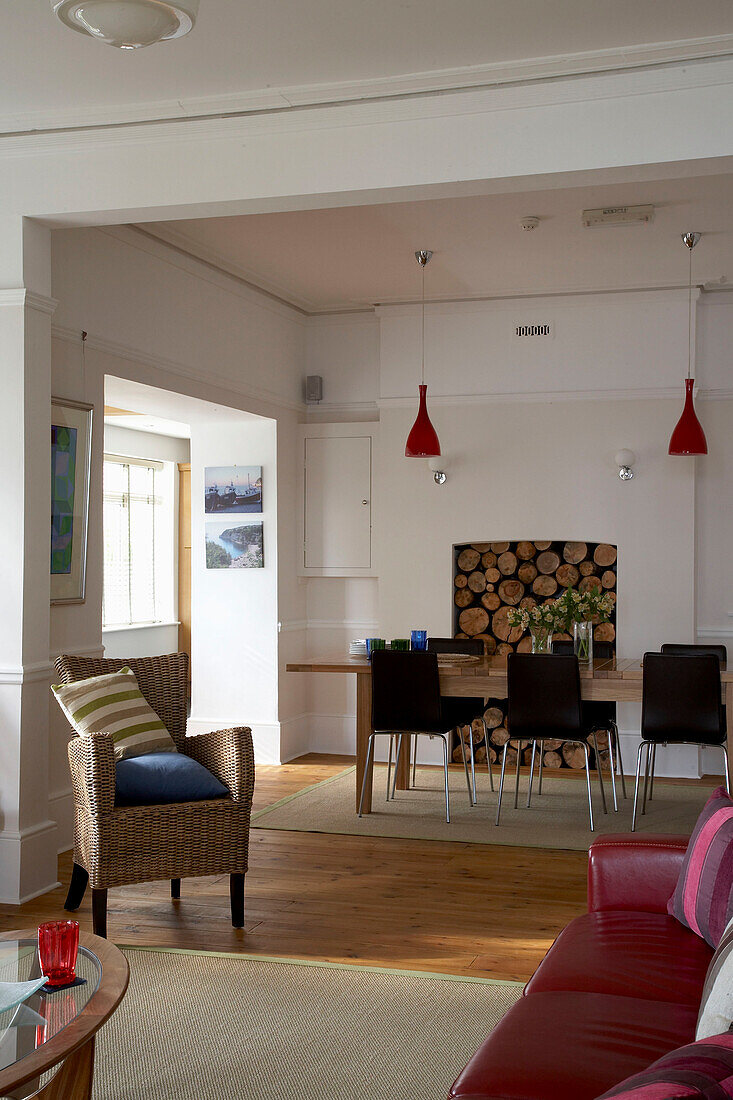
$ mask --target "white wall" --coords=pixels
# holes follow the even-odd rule
[[[278,495],[276,422],[250,417],[238,422],[204,421],[192,424],[191,449],[192,537],[192,711],[188,729],[193,733],[248,724],[253,730],[256,759],[262,763],[280,763],[280,735],[278,719],[278,549],[277,501]],[[235,523],[263,522],[264,569],[206,569],[205,524],[215,519],[204,514],[204,470],[206,466],[262,466],[263,488],[263,513],[216,517]]]
[[[50,646],[51,656],[65,651],[102,655],[101,604],[102,597],[101,478],[104,437],[102,426],[105,375],[163,390],[164,408],[143,410],[187,423],[191,398],[217,404],[225,415],[233,408],[269,417],[281,424],[286,441],[295,438],[303,374],[303,319],[298,313],[248,289],[237,281],[126,231],[64,230],[52,234],[53,293],[59,304],[54,318],[52,356],[53,394],[90,402],[95,408],[90,505],[86,600],[83,604],[51,607]],[[50,813],[59,823],[59,846],[68,848],[71,835],[71,800],[66,746],[69,736],[68,725],[53,700],[49,701],[49,773]],[[287,594],[293,619],[305,619],[305,592],[294,584]],[[280,559],[295,560],[293,523],[280,533]],[[306,684],[293,676],[291,707],[295,713],[304,713]],[[288,478],[283,495],[295,514],[295,483]],[[268,698],[267,709],[257,717],[277,722],[277,706]],[[248,721],[247,706],[233,708],[229,699],[228,716]],[[198,713],[202,719],[216,718],[205,695]],[[272,483],[271,507],[282,506]],[[81,329],[90,333],[82,355]],[[230,647],[233,660],[237,642]]]
[[[706,294],[701,302],[698,331],[698,380],[712,396],[698,404],[698,413],[708,438],[708,455],[696,460],[697,486],[696,522],[697,526],[698,582],[697,588],[698,606],[697,626],[700,640],[727,644],[733,659],[733,570],[730,565],[733,542],[733,402],[730,398],[733,376],[733,293]]]
[[[305,360],[306,374],[320,375],[323,379],[323,402],[308,406],[308,419],[365,420],[374,419],[377,413],[377,400],[379,389],[380,351],[380,319],[373,313],[357,314],[310,318],[306,331]]]
[[[731,391],[730,354],[733,295],[702,297],[697,375],[705,390],[697,406],[708,435],[710,456],[692,461],[667,456],[668,438],[681,410],[687,346],[687,303],[685,292],[644,293],[428,306],[426,330],[426,375],[430,410],[448,466],[448,484],[435,487],[425,462],[404,459],[404,441],[415,414],[419,361],[419,321],[416,307],[380,308],[380,432],[374,486],[380,502],[375,530],[378,558],[378,605],[372,626],[381,637],[401,636],[418,625],[440,635],[452,631],[452,543],[461,541],[542,538],[610,541],[619,544],[618,652],[634,656],[669,639],[694,640],[699,628],[729,629],[733,598],[726,546],[730,545],[733,455],[730,427],[733,404],[720,391]],[[355,582],[323,580],[309,592],[309,652],[334,652],[359,633],[355,622],[370,619],[369,600],[356,605],[348,599]],[[335,751],[347,751],[354,698],[348,687],[324,676],[312,677],[310,708],[324,718],[313,726],[319,747],[330,743]],[[524,345],[511,335],[514,321],[553,321],[554,338]],[[354,620],[340,632],[313,629],[312,618],[327,619],[330,607],[356,606]],[[619,481],[613,457],[622,446],[634,450],[638,459],[633,482]],[[660,761],[662,771],[697,773],[697,752],[682,750],[674,758]],[[618,715],[633,751],[639,719],[638,707],[625,706]],[[340,356],[348,358],[343,320],[338,345]],[[356,356],[362,332],[355,324],[352,336]]]

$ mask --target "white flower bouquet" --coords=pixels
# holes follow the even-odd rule
[[[529,629],[533,639],[533,652],[543,652],[548,651],[553,631],[557,628],[559,622],[556,601],[549,600],[541,604],[531,604],[509,609],[507,616],[507,620],[510,626],[524,630]]]

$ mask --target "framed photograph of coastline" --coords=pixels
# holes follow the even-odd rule
[[[229,520],[218,520],[205,523],[206,555],[206,569],[247,569],[264,567],[263,538],[263,522],[245,523]]]
[[[84,602],[87,547],[87,536],[93,407],[87,404],[52,397],[51,414],[51,547],[50,562],[51,604]]]
[[[262,466],[231,466],[229,467],[205,467],[205,510],[207,514],[262,513]]]

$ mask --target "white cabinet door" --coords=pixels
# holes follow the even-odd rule
[[[371,568],[371,436],[351,436],[305,437],[304,530],[304,568],[332,572],[338,570],[367,570]]]

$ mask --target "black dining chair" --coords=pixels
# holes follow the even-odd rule
[[[372,679],[372,731],[368,740],[366,765],[358,812],[361,817],[368,775],[373,762],[375,737],[379,735],[397,736],[395,771],[395,784],[403,741],[407,735],[439,737],[443,744],[444,778],[446,821],[450,823],[450,802],[448,776],[449,740],[453,729],[442,714],[437,654],[426,651],[407,651],[375,650],[371,655]]]
[[[721,698],[720,654],[711,652],[690,654],[668,652],[647,652],[643,659],[641,742],[638,749],[632,827],[635,832],[641,772],[642,753],[646,750],[644,791],[641,813],[646,813],[647,789],[650,771],[653,775],[656,745],[689,744],[721,747],[723,752],[727,787],[728,765],[725,716]]]
[[[660,647],[663,654],[683,656],[693,656],[711,654],[717,657],[722,669],[726,668],[728,659],[726,646],[721,644],[673,643],[665,643]],[[651,767],[646,769],[645,780],[644,802],[646,800],[648,787],[648,800],[653,799],[653,794],[656,758],[656,744],[652,747],[651,758]],[[726,706],[722,703],[723,723],[726,726]]]
[[[471,726],[474,719],[480,719],[483,725],[487,758],[487,765],[491,790],[494,791],[493,771],[489,754],[488,733],[484,718],[484,702],[476,697],[441,696],[441,704],[444,717],[458,733],[461,745],[463,764],[466,771],[470,760],[470,783],[473,805],[477,802],[475,767],[475,756],[473,730],[469,744],[469,760],[467,761],[465,743],[461,734],[462,726]],[[475,656],[483,656],[485,651],[482,640],[447,638],[429,638],[427,644],[428,651],[443,654]],[[416,738],[413,761],[413,784],[414,786],[417,763],[417,740]]]
[[[727,649],[726,645],[710,644],[674,643],[665,643],[660,647],[663,654],[683,656],[696,656],[710,654],[717,657],[722,668],[727,666]]]
[[[507,658],[508,700],[508,725],[509,739],[505,745],[502,760],[496,821],[499,826],[508,747],[511,742],[517,743],[517,768],[514,806],[518,804],[519,769],[522,743],[532,742],[532,754],[529,779],[527,806],[531,804],[532,787],[537,743],[551,738],[579,744],[584,747],[590,827],[594,831],[591,785],[589,748],[583,723],[578,660],[574,655],[547,655],[510,653]],[[599,784],[602,790],[602,781],[599,774]]]
[[[627,795],[621,745],[617,723],[616,703],[611,701],[582,700],[583,725],[589,730],[607,732],[609,742],[609,764],[614,810],[618,809],[616,785],[616,771],[620,774],[622,793],[624,800]],[[612,660],[615,654],[612,642],[594,642],[594,660]],[[552,643],[553,654],[570,655],[574,652],[573,641],[563,639]],[[600,761],[597,756],[596,764],[600,773]]]

